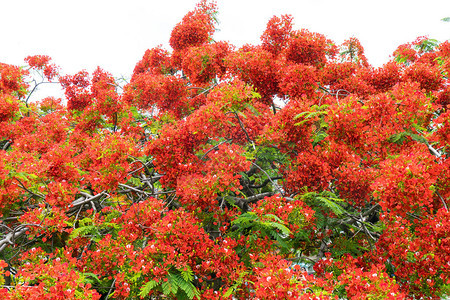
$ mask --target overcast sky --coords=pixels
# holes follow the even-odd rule
[[[1,30],[0,53],[0,62],[23,65],[23,60],[27,55],[44,54],[51,56],[56,64],[60,65],[63,73],[74,73],[83,69],[92,71],[99,66],[117,76],[129,77],[137,61],[141,59],[145,50],[161,44],[169,50],[168,42],[172,28],[177,24],[188,11],[193,9],[197,1],[191,0],[78,0],[74,1],[58,0],[0,0],[0,26]],[[339,44],[351,36],[359,38],[366,51],[366,55],[372,65],[380,66],[387,61],[392,53],[399,44],[412,41],[418,36],[425,35],[440,41],[450,40],[450,23],[441,21],[445,17],[450,17],[450,0],[407,1],[321,0],[218,0],[219,14],[219,31],[215,35],[215,40],[225,40],[239,47],[245,43],[257,44],[267,22],[273,15],[290,14],[294,17],[295,29],[305,28],[311,31],[322,33]]]

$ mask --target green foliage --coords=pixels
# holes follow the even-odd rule
[[[443,284],[441,288],[441,289],[440,293],[441,299],[449,299],[450,297],[450,284]],[[450,23],[450,19],[449,17],[449,21]]]
[[[87,217],[78,221],[78,228],[74,229],[69,236],[69,240],[73,239],[80,236],[86,236],[90,237],[93,241],[97,242],[101,240],[106,232],[115,234],[122,228],[117,223],[109,222],[107,217],[104,222],[99,225],[95,223],[94,219]],[[110,215],[110,219],[112,218]]]
[[[319,193],[317,192],[309,192],[301,195],[301,199],[305,202],[312,207],[318,207],[324,209],[328,212],[333,212],[337,217],[347,212],[341,205],[346,202],[339,198],[333,193],[329,191],[323,191]]]
[[[148,281],[141,289],[139,293],[139,297],[145,297],[153,290],[161,292],[167,296],[172,295],[176,297],[176,299],[191,299],[195,298],[199,299],[199,293],[193,283],[194,277],[193,272],[188,265],[185,269],[172,269],[168,274],[165,280],[158,282],[154,280]]]
[[[139,295],[141,297],[146,297],[150,292],[150,291],[154,289],[154,288],[159,286],[159,283],[154,280],[150,280],[152,281],[148,281],[141,289]]]
[[[188,265],[185,269],[181,269],[181,275],[185,281],[190,282],[192,282],[194,279],[194,274],[192,270]]]
[[[398,55],[394,58],[395,62],[396,62],[400,64],[407,64],[408,60],[408,58],[404,56],[400,55]]]
[[[11,178],[17,178],[23,181],[27,182],[31,180],[39,178],[34,174],[31,174],[23,172],[10,172],[10,174],[9,174]]]
[[[84,282],[88,283],[92,285],[98,284],[100,281],[100,279],[96,274],[88,272],[87,273],[83,273],[84,277]]]
[[[133,186],[137,186],[137,187],[141,185],[142,183],[140,179],[135,177],[130,177],[127,183],[131,183]]]
[[[322,131],[318,131],[317,133],[313,134],[312,141],[313,147],[314,147],[320,144],[320,142],[324,140],[329,135],[326,132]]]
[[[328,114],[327,109],[329,105],[324,105],[320,106],[316,105],[312,105],[314,106],[311,106],[311,111],[306,111],[298,114],[294,117],[294,121],[300,118],[304,119],[303,120],[295,124],[295,126],[299,126],[305,124],[303,123],[308,122],[312,119],[320,118]]]
[[[242,234],[246,235],[250,235],[252,239],[256,239],[259,237],[269,237],[276,241],[282,250],[290,250],[290,246],[287,238],[290,236],[291,232],[285,225],[283,221],[278,217],[272,214],[267,214],[261,217],[255,213],[251,212],[247,212],[238,216],[233,222],[232,220],[232,225],[237,227],[233,234],[238,236]]]
[[[258,160],[257,162],[259,166],[264,168],[264,167],[268,165],[272,162],[274,161],[278,163],[283,164],[288,162],[288,159],[286,155],[278,150],[278,149],[274,147],[256,146],[257,152],[257,156]]]
[[[317,146],[322,141],[329,135],[326,132],[329,126],[324,117],[328,114],[327,107],[328,109],[329,105],[324,105],[320,106],[316,105],[311,106],[311,111],[307,111],[297,114],[294,118],[295,120],[300,118],[304,119],[303,120],[294,124],[296,126],[300,126],[312,120],[316,120],[315,123],[316,129],[313,133],[311,139],[313,147]]]
[[[351,239],[344,237],[339,237],[334,240],[333,244],[332,253],[334,257],[338,258],[342,257],[342,255],[346,254],[350,254],[353,256],[359,256],[361,255],[365,252],[370,250],[360,245],[356,239]]]
[[[426,39],[417,45],[415,45],[415,49],[422,52],[432,52],[439,44],[439,42],[435,39]]]
[[[88,235],[93,236],[95,237],[93,239],[97,241],[101,239],[100,237],[100,233],[98,231],[96,226],[92,225],[87,225],[89,226],[84,226],[77,228],[70,234],[69,239],[73,239],[80,236],[84,236]]]
[[[239,277],[233,285],[223,294],[223,298],[227,299],[226,298],[231,296],[244,282],[248,283],[252,283],[252,282],[247,280],[247,278],[248,272],[243,272],[241,273],[240,273]]]
[[[409,137],[413,140],[422,143],[427,144],[427,139],[422,136],[406,131],[405,131],[398,133],[394,134],[388,138],[388,140],[390,143],[394,143],[400,145],[402,145],[405,140]]]

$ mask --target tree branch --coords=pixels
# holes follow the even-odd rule
[[[284,193],[277,184],[273,182],[273,181],[267,172],[260,167],[256,164],[253,161],[252,164],[253,165],[256,167],[265,174],[273,185],[280,193],[284,198]]]
[[[247,204],[256,202],[259,200],[263,199],[263,198],[272,196],[276,193],[274,192],[266,192],[264,193],[263,193],[245,198],[241,198],[230,196],[229,197],[235,201],[235,203],[239,208],[244,209],[244,206]]]

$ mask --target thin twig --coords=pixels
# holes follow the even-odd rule
[[[267,183],[268,183],[274,180],[281,179],[284,177],[280,176],[274,176],[276,177],[269,178],[264,181],[264,182],[259,185],[255,186],[251,185],[248,185],[249,188],[261,188],[267,185]]]
[[[240,119],[238,114],[236,113],[238,112],[233,112],[236,117],[241,128],[244,132],[248,141],[252,143],[254,142],[250,139],[250,137],[244,126],[244,125]]]
[[[42,199],[44,199],[46,198],[42,195],[37,194],[32,192],[24,186],[22,182],[16,177],[13,178],[16,179],[19,183],[20,187],[29,193],[38,197]]]
[[[110,287],[107,295],[106,296],[105,300],[107,300],[109,297],[113,289],[114,284],[115,286],[116,278],[114,278],[113,283],[112,281],[111,287]]]
[[[233,140],[231,139],[224,141],[216,145],[211,148],[205,153],[203,155],[200,159],[201,160],[203,160],[209,153],[215,149],[216,149],[221,145],[227,143],[229,143]]]
[[[274,183],[273,181],[267,172],[260,167],[256,164],[253,161],[252,164],[253,165],[256,167],[266,175],[273,185],[280,193],[284,198],[284,194],[283,191],[279,188],[278,184]]]
[[[446,209],[447,212],[448,210],[448,208],[446,203],[442,196],[440,195],[439,191],[436,191],[436,193],[441,200],[445,209]]]

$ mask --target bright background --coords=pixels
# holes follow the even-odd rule
[[[78,0],[74,1],[62,0],[0,0],[0,62],[18,65],[23,65],[23,60],[27,55],[45,54],[51,56],[54,62],[61,67],[62,73],[72,74],[86,68],[91,73],[98,65],[118,78],[122,76],[129,78],[135,65],[142,57],[145,50],[161,44],[165,49],[170,49],[168,43],[172,29],[188,11],[193,9],[198,0]],[[296,29],[305,28],[312,31],[324,34],[338,44],[352,36],[359,38],[366,52],[366,56],[371,64],[377,67],[385,63],[398,45],[415,40],[419,36],[426,35],[441,42],[450,39],[450,22],[440,21],[445,17],[450,17],[450,0],[407,1],[401,0],[379,1],[349,0],[218,0],[219,14],[219,30],[215,36],[215,40],[226,40],[238,47],[246,43],[258,44],[267,22],[274,15],[289,14],[293,15]]]

